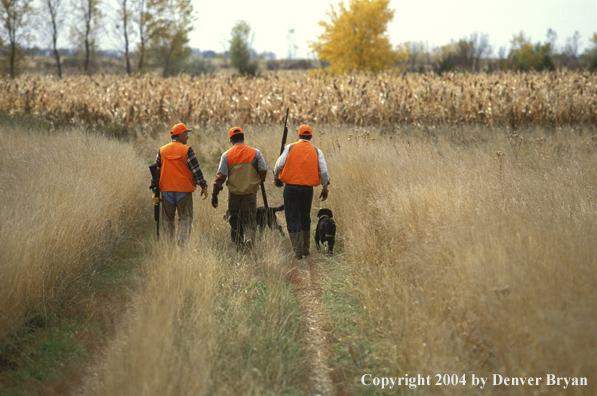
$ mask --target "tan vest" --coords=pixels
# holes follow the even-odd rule
[[[237,195],[243,195],[255,193],[259,190],[261,179],[252,161],[256,158],[256,150],[253,148],[244,144],[237,144],[228,150],[226,153],[228,164],[228,177],[227,184],[230,192]]]

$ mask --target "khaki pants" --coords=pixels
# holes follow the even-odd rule
[[[162,199],[162,219],[164,232],[167,238],[172,239],[174,238],[175,228],[175,213],[178,212],[178,227],[176,236],[183,241],[186,241],[190,236],[193,217],[193,208],[192,193],[188,192],[175,206],[165,199]]]
[[[229,192],[228,203],[228,207],[230,215],[229,221],[231,226],[231,238],[234,243],[239,244],[243,243],[246,239],[254,242],[255,229],[256,201],[257,203],[256,193],[241,195],[237,195]]]

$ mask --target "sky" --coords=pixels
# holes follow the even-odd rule
[[[588,47],[590,37],[597,32],[597,0],[415,0],[390,0],[390,8],[395,9],[394,19],[388,26],[388,34],[393,45],[409,41],[426,43],[430,49],[469,36],[474,32],[487,34],[495,57],[500,47],[509,50],[511,38],[522,31],[534,42],[545,42],[548,28],[554,29],[558,36],[556,47],[563,47],[566,42],[577,30],[581,36],[581,50]],[[288,58],[290,43],[296,44],[294,58],[314,58],[307,41],[314,41],[323,30],[317,22],[329,19],[326,13],[337,0],[302,0],[298,1],[276,0],[191,0],[197,16],[194,30],[190,36],[190,47],[221,52],[227,47],[233,25],[240,20],[247,20],[253,31],[253,48],[259,53],[274,52],[279,60]],[[294,32],[289,41],[289,32],[292,28]]]

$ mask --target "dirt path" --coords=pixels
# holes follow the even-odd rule
[[[299,293],[299,301],[304,331],[304,340],[309,366],[310,395],[332,396],[336,394],[333,382],[330,375],[332,371],[329,362],[330,355],[324,327],[324,319],[323,308],[320,301],[320,291],[314,257],[310,256],[306,259],[294,261],[294,278]]]

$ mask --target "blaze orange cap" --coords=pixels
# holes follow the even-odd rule
[[[189,132],[193,130],[191,129],[187,129],[187,128],[184,123],[179,123],[175,125],[174,125],[171,130],[171,134],[172,136],[180,134],[188,131]]]
[[[231,136],[236,135],[243,134],[243,132],[241,128],[239,127],[234,127],[229,129],[229,137],[233,137]]]
[[[309,125],[303,124],[305,125],[301,125],[299,129],[299,136],[312,136],[312,129]]]

